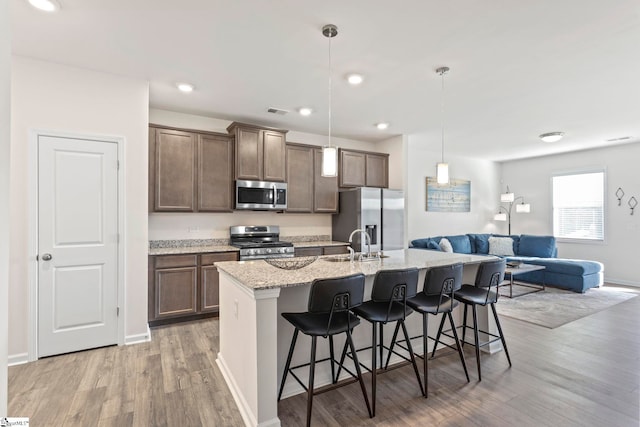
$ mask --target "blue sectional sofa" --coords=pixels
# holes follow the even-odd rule
[[[411,247],[415,248],[435,250],[442,250],[441,241],[445,249],[449,249],[456,253],[479,254],[493,254],[504,257],[509,261],[517,261],[544,266],[545,270],[531,272],[518,275],[518,281],[550,285],[576,292],[584,293],[587,289],[600,286],[603,282],[603,266],[600,262],[583,260],[557,258],[557,251],[556,242],[554,236],[516,235],[509,236],[490,234],[463,234],[465,235],[442,236],[416,239],[411,242]],[[506,251],[499,251],[498,243],[513,245]],[[451,247],[446,242],[442,242],[443,237],[447,239]],[[512,243],[505,239],[512,239]],[[494,251],[490,246],[491,241]]]

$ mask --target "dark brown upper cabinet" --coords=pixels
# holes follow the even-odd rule
[[[388,159],[389,155],[385,153],[378,153],[355,150],[339,149],[339,183],[340,187],[375,187],[388,188]]]
[[[239,179],[282,182],[286,181],[286,130],[272,129],[234,122],[226,129],[235,139],[235,178]]]
[[[196,204],[196,138],[193,133],[174,130],[157,128],[150,131],[150,151],[149,155],[150,167],[149,191],[150,197],[150,205],[153,211],[177,211],[194,212]]]
[[[154,212],[228,212],[233,210],[233,141],[227,134],[203,133],[152,126],[149,130],[149,211]]]
[[[314,148],[314,195],[314,212],[319,213],[338,213],[338,177],[324,177],[321,175],[322,171],[322,150],[318,148]]]
[[[336,213],[338,208],[338,189],[336,177],[330,178],[321,176],[322,150],[315,146],[292,143],[287,143],[287,171],[288,193],[288,212],[312,213]]]
[[[211,212],[232,211],[234,200],[233,167],[234,152],[232,139],[228,136],[210,135],[200,134],[198,138],[198,148],[197,157],[198,161],[197,200],[198,212]]]

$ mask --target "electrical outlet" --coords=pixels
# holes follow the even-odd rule
[[[198,226],[192,226],[188,227],[188,232],[192,233],[195,232],[199,232],[200,230]]]

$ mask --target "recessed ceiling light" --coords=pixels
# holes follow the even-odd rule
[[[28,0],[29,3],[34,7],[40,10],[48,12],[53,12],[59,9],[60,7],[59,3],[55,0]]]
[[[299,114],[303,116],[307,116],[311,115],[313,109],[304,107],[298,110]]]
[[[388,128],[390,124],[383,122],[376,124],[377,129],[382,130],[384,130]]]
[[[559,141],[564,136],[564,132],[549,132],[551,133],[546,133],[539,135],[540,139],[541,139],[545,142],[547,142],[551,143]]]
[[[363,76],[359,74],[350,74],[347,78],[348,82],[352,85],[358,85],[362,83],[363,81]]]
[[[179,90],[183,92],[188,93],[192,92],[194,90],[194,86],[192,84],[184,83],[177,83],[176,85]]]

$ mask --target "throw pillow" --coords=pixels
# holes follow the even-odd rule
[[[442,251],[444,252],[448,252],[453,253],[453,248],[450,242],[447,238],[442,238],[439,243],[439,245]]]
[[[493,237],[493,236],[488,239],[489,245],[489,254],[493,255],[502,256],[514,256],[513,245],[513,239],[509,237]]]
[[[437,243],[434,241],[429,241],[429,243],[427,245],[427,249],[437,250],[440,251],[441,249],[441,248],[438,243]]]

